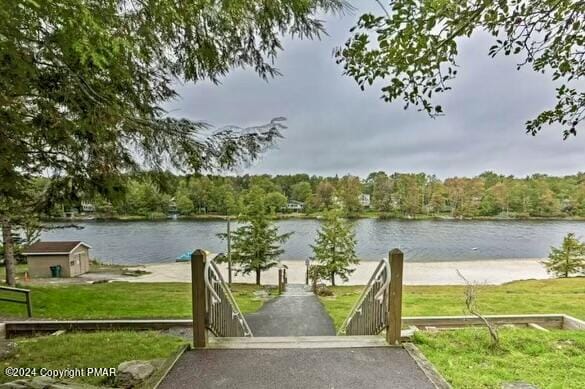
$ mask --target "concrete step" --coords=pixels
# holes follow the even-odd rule
[[[357,348],[390,347],[383,337],[379,336],[296,336],[292,337],[251,337],[247,338],[237,337],[213,338],[209,339],[209,348],[216,349],[315,349],[338,348]]]

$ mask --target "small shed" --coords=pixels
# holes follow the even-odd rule
[[[88,272],[90,263],[89,250],[91,246],[81,241],[40,241],[29,246],[23,253],[27,260],[29,273],[31,277],[51,277],[51,266],[61,265],[61,277],[73,277]]]

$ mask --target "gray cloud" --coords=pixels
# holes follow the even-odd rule
[[[554,85],[546,75],[537,74],[528,69],[515,71],[515,58],[491,58],[486,54],[492,38],[478,33],[471,39],[461,42],[458,79],[453,83],[453,90],[439,100],[447,115],[433,120],[423,113],[412,110],[404,111],[400,102],[388,104],[379,99],[379,89],[375,88],[362,92],[351,79],[341,75],[341,67],[336,65],[331,53],[334,47],[342,45],[357,15],[327,18],[328,36],[319,41],[285,41],[285,51],[279,56],[276,65],[284,75],[268,82],[261,80],[250,70],[235,70],[217,86],[207,82],[183,85],[178,89],[182,97],[167,107],[173,116],[207,121],[218,126],[230,124],[253,125],[269,121],[272,117],[283,116],[288,118],[285,137],[276,148],[268,151],[256,164],[240,172],[282,174],[302,172],[324,175],[349,173],[364,176],[375,170],[410,172],[422,171],[444,177],[458,175],[475,175],[487,170],[522,176],[538,172],[553,174],[571,174],[585,169],[583,157],[585,133],[563,142],[559,128],[548,128],[536,137],[524,134],[524,122],[554,103]]]

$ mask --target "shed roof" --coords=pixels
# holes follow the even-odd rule
[[[65,254],[69,254],[79,246],[82,245],[88,248],[92,247],[81,241],[40,241],[33,244],[23,251],[23,255],[46,255]]]

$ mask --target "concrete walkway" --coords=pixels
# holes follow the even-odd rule
[[[259,337],[284,336],[320,336],[335,335],[335,327],[330,317],[317,297],[305,285],[295,284],[289,284],[286,291],[280,296],[265,303],[259,311],[246,315],[246,319],[254,336]]]

